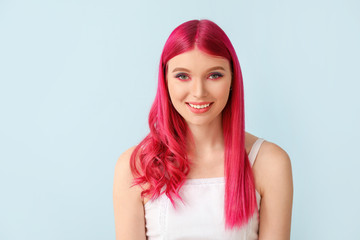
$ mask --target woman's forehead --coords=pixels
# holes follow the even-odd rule
[[[198,49],[194,49],[189,51],[180,54],[172,58],[168,61],[167,66],[168,70],[171,71],[175,69],[175,68],[198,69],[206,69],[210,67],[217,67],[215,66],[221,67],[225,69],[225,71],[230,69],[229,62],[225,57],[211,55],[207,53]]]

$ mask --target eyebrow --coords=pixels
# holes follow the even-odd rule
[[[212,67],[208,69],[207,70],[207,71],[220,70],[226,71],[225,70],[223,67],[219,66],[214,66],[216,67]],[[190,70],[187,70],[189,69],[178,67],[180,68],[176,68],[171,72],[182,71],[190,72]]]

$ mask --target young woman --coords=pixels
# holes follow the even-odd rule
[[[149,115],[150,133],[137,145],[127,150],[119,157],[115,169],[113,196],[115,216],[116,236],[117,240],[148,239],[181,239],[185,240],[208,239],[269,239],[284,240],[290,238],[293,190],[291,163],[288,154],[275,144],[245,132],[244,115],[244,99],[242,75],[237,56],[231,42],[221,28],[209,20],[192,20],[179,25],[170,35],[164,47],[160,62],[157,94]]]

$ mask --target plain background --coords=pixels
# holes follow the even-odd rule
[[[122,152],[139,142],[148,133],[147,118],[156,90],[158,65],[162,48],[171,31],[181,23],[194,19],[211,19],[227,33],[237,52],[243,72],[245,93],[246,131],[279,145],[289,154],[293,166],[294,192],[291,239],[358,239],[360,187],[358,145],[360,114],[359,108],[360,3],[354,0],[250,1],[98,1],[80,0],[76,1],[0,0],[0,196],[0,240],[115,239],[112,197],[112,187],[115,162]]]

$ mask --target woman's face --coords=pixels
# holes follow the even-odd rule
[[[221,113],[225,106],[228,100],[232,77],[230,65],[227,59],[220,57],[215,57],[195,48],[196,49],[177,55],[168,61],[166,76],[169,94],[173,105],[177,111],[185,120],[189,125],[205,125],[221,120]]]

